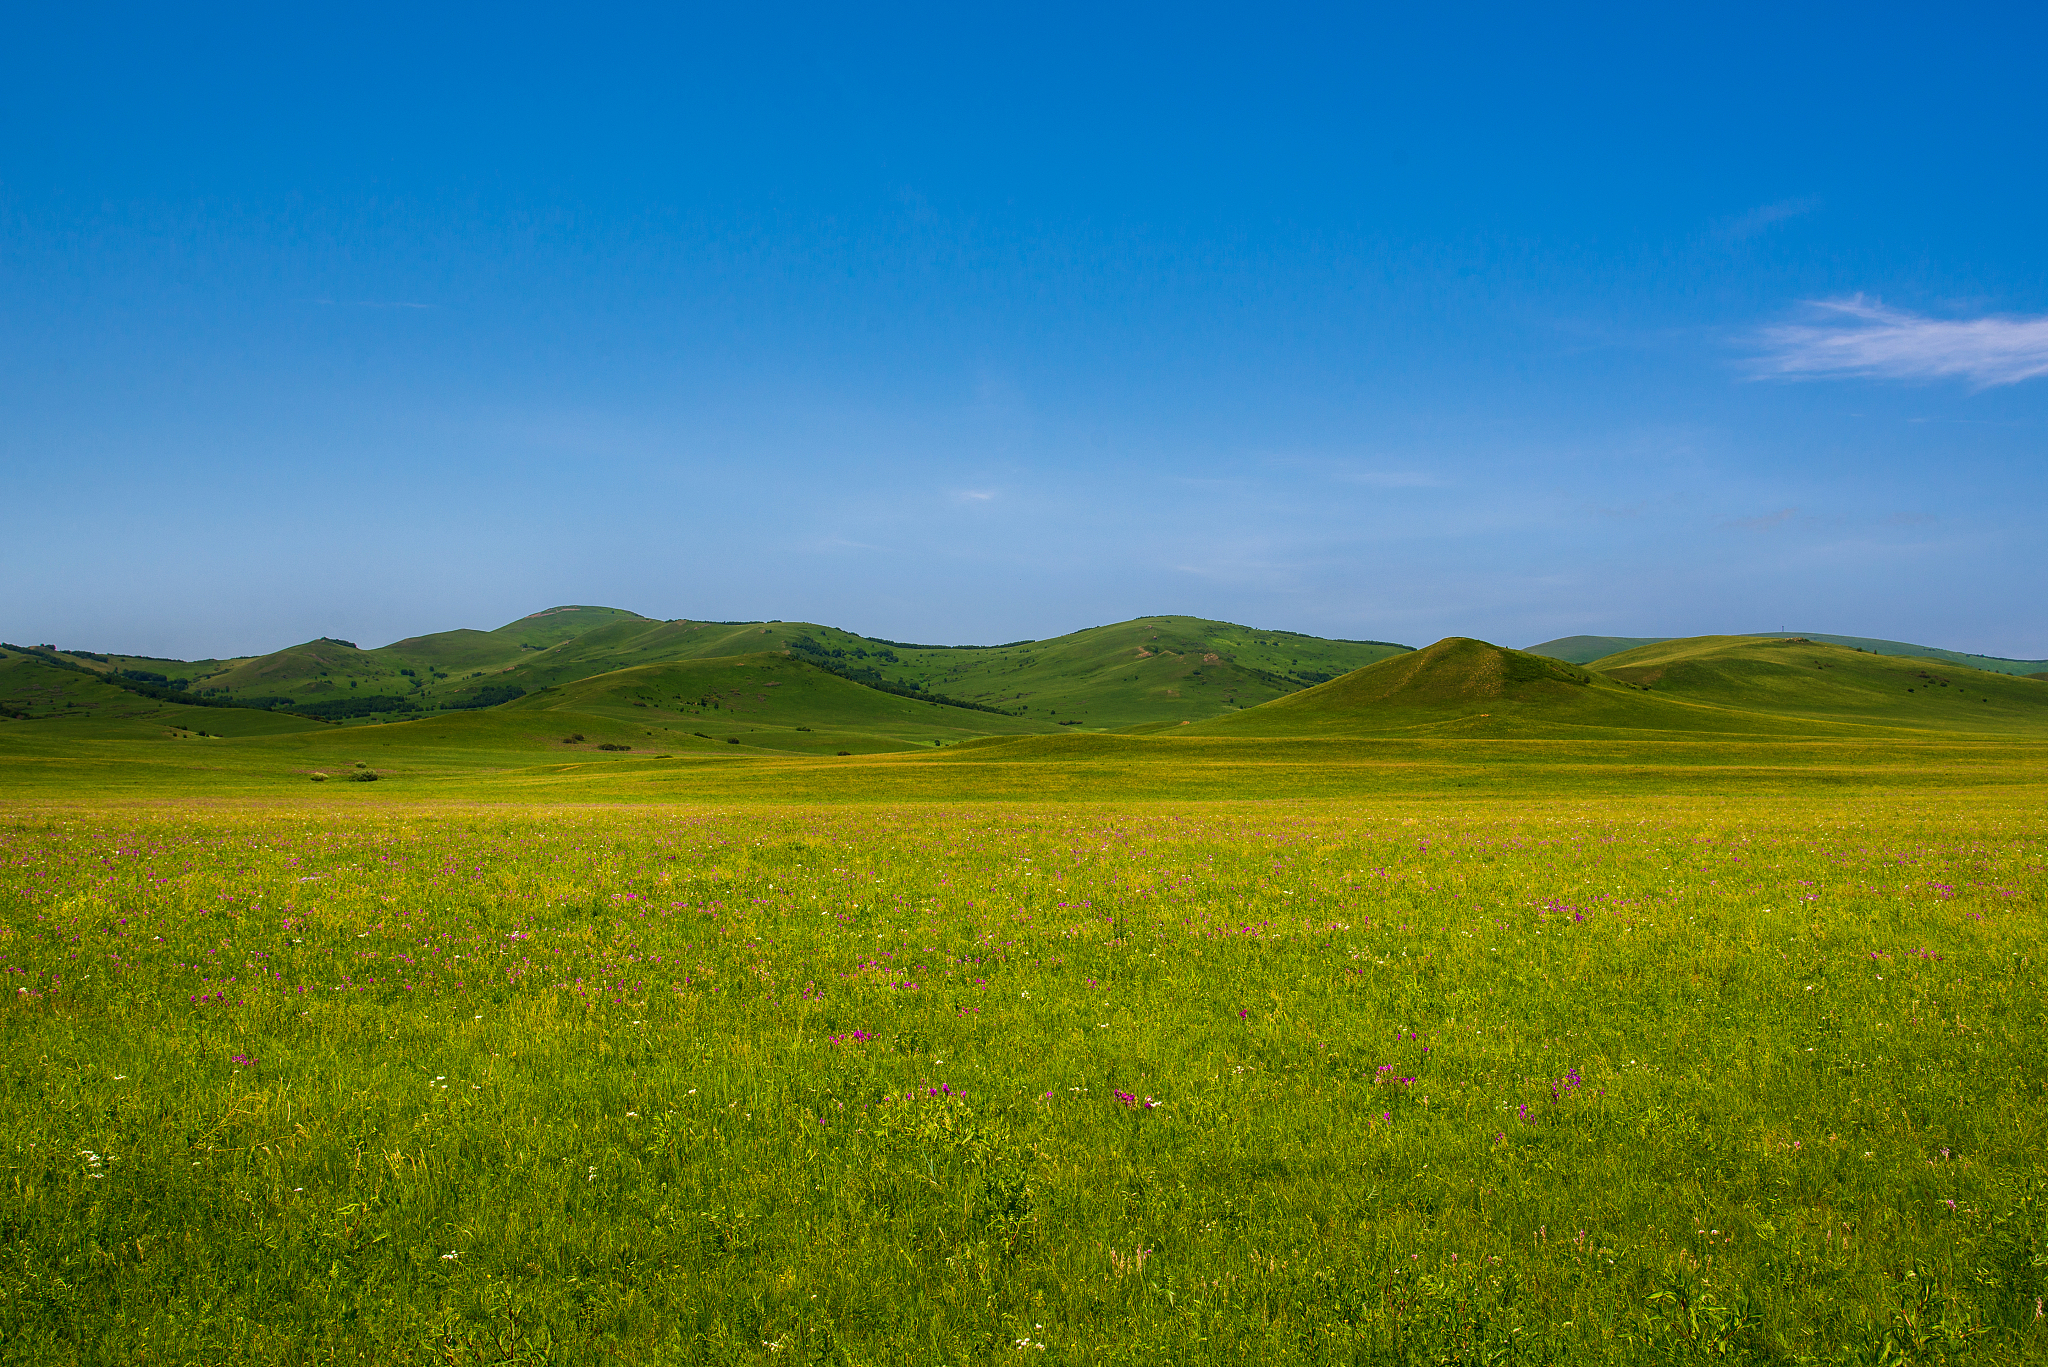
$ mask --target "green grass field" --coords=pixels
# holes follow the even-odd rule
[[[378,725],[158,702],[31,657],[0,663],[21,717],[0,722],[0,968],[5,974],[0,1363],[909,1363],[2031,1363],[2048,1357],[2048,1010],[2042,990],[2048,684],[1807,642],[1700,637],[1579,666],[1455,638],[1244,709],[1109,730],[961,709],[869,689],[790,654],[716,652],[564,679],[501,706]]]
[[[2047,1350],[2048,1206],[2042,1187],[2042,792],[1607,799],[647,808],[296,805],[14,808],[1,831],[8,1183],[0,1353],[19,1362],[968,1362],[1251,1362],[2038,1361]]]

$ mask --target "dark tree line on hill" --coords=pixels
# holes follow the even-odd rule
[[[844,656],[844,651],[829,651],[808,637],[797,637],[788,643],[795,656],[807,663],[855,683],[889,694],[936,703],[942,705],[1008,716],[1022,715],[1018,712],[930,692],[914,681],[897,682],[889,680],[876,668],[869,666],[852,666],[841,663],[834,656]],[[893,654],[883,653],[888,659],[895,660]]]
[[[345,720],[383,714],[406,714],[430,710],[409,698],[389,695],[366,695],[320,701],[292,703],[288,710],[323,720]],[[479,689],[465,697],[445,702],[440,706],[452,710],[480,709],[496,706],[524,695],[525,689],[514,685],[495,685]]]
[[[476,709],[492,707],[508,702],[525,695],[526,690],[522,687],[507,684],[486,686],[462,698],[446,702],[443,706],[452,709]]]

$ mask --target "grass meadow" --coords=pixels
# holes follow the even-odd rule
[[[548,807],[246,803],[14,807],[1,820],[0,1361],[11,1363],[1247,1363],[2038,1362],[2048,1358],[2041,889],[2048,821],[2037,790],[1988,795],[1850,793],[1203,803]]]

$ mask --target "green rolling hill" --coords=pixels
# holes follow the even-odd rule
[[[1146,617],[1049,639],[986,647],[894,643],[812,623],[665,621],[602,607],[559,607],[486,631],[447,631],[371,649],[325,639],[242,660],[179,662],[83,651],[0,648],[0,748],[27,772],[55,775],[77,762],[104,774],[259,774],[261,784],[373,773],[399,781],[487,781],[493,774],[597,784],[650,763],[728,769],[735,760],[792,763],[862,756],[885,762],[1157,760],[1364,763],[1386,742],[1453,746],[1477,765],[1526,743],[1581,741],[1669,749],[1671,741],[1784,749],[1785,741],[2029,743],[2048,737],[2048,683],[1942,661],[1777,634],[1642,641],[1580,663],[1455,637],[1417,651],[1388,643],[1326,640],[1189,617]]]
[[[740,747],[786,754],[868,753],[929,747],[989,734],[1017,735],[1056,730],[1055,722],[1012,717],[877,691],[781,651],[631,666],[551,687],[471,718],[449,717],[412,725],[453,724],[465,721],[549,719],[552,733],[584,733],[586,740],[554,742],[571,750],[600,744],[598,727],[636,751]]]
[[[1059,729],[1051,722],[1013,718],[883,693],[775,651],[635,666],[542,689],[500,706],[361,727],[321,726],[317,734],[289,737],[265,747],[294,773],[343,773],[358,759],[385,771],[432,773],[484,765],[514,767],[560,764],[579,769],[647,758],[726,761],[752,757],[858,756],[931,749],[990,734],[1019,735]]]
[[[1252,709],[1166,732],[1169,737],[1437,736],[1530,738],[1623,733],[1664,736],[1907,736],[2048,737],[2048,685],[2007,675],[1881,655],[1808,640],[1706,636],[1640,646],[1585,666],[1454,637]]]
[[[406,639],[369,650],[336,638],[321,638],[265,655],[231,662],[215,672],[195,675],[190,686],[197,692],[239,699],[286,697],[294,705],[332,713],[338,719],[491,704],[512,695],[498,677],[539,655],[588,633],[623,624],[654,625],[636,614],[617,609],[573,606],[547,609],[491,631],[455,630]]]
[[[1601,658],[1587,667],[1611,678],[1648,687],[1661,697],[1746,712],[1921,731],[1990,734],[2038,734],[2048,730],[2048,683],[1934,660],[1879,654],[1814,638],[1710,636],[1679,639],[1638,647]]]
[[[2048,675],[2048,660],[2028,660],[1982,655],[1883,639],[1813,633],[1772,632],[1751,634],[1741,639],[1790,639],[1820,642],[1878,655],[1942,661],[1992,673],[2037,677]],[[1580,636],[1559,638],[1526,648],[1527,652],[1579,664],[1588,664],[1625,651],[1675,640],[1703,638]]]
[[[1093,628],[1052,639],[985,648],[951,648],[865,642],[866,665],[887,679],[913,680],[930,692],[1093,729],[1195,720],[1253,707],[1411,648],[1386,642],[1332,640],[1183,616],[1158,616]]]
[[[463,700],[477,689],[515,687],[530,691],[638,664],[780,651],[859,682],[970,703],[1023,717],[1100,729],[1146,722],[1192,720],[1261,703],[1407,649],[1390,643],[1338,641],[1169,615],[1088,629],[1052,639],[983,647],[910,644],[865,637],[836,628],[803,622],[723,623],[635,618],[603,624],[477,677],[428,687],[421,700]]]
[[[320,722],[287,713],[247,708],[189,705],[121,687],[96,671],[20,650],[0,648],[0,722],[19,723],[22,731],[37,734],[40,739],[182,739],[262,736],[321,729]]]
[[[1418,651],[1362,668],[1340,678],[1246,711],[1176,729],[1171,737],[1303,738],[1318,736],[1433,736],[1445,738],[1533,738],[1621,732],[1685,735],[1700,733],[1791,734],[1802,728],[1788,719],[1734,712],[1657,695],[1651,690],[1564,662],[1467,638],[1448,638]]]
[[[1795,772],[1910,777],[1921,764],[1952,772],[2029,772],[2048,730],[2048,683],[1781,638],[1698,638],[1635,648],[1586,667],[1459,637],[1395,655],[1257,705],[1105,729],[1065,726],[1052,710],[1019,716],[946,704],[909,689],[905,672],[884,691],[833,672],[766,624],[664,624],[613,621],[528,654],[535,658],[604,630],[669,651],[684,639],[713,654],[630,665],[537,685],[503,704],[347,726],[280,712],[151,698],[70,663],[13,651],[0,655],[0,771],[9,793],[276,793],[311,780],[379,779],[374,789],[343,785],[339,793],[557,792],[591,796],[776,792],[788,798],[856,793],[1034,795],[1051,786],[1076,799],[1151,771],[1161,791],[1342,792],[1347,784],[1455,782],[1507,791],[1538,772],[1602,772],[1615,784],[1635,774],[1719,773],[1718,782],[1781,782]],[[1183,690],[1240,682],[1190,651],[1155,650],[1148,620],[1145,657],[1182,673],[1131,679],[1131,663],[1113,657],[1108,683]],[[895,670],[940,649],[866,643],[842,658]],[[1027,652],[1009,659],[1015,675],[1050,667]],[[946,778],[963,764],[982,778]],[[731,654],[749,640],[770,648]]]
[[[108,675],[138,670],[161,682],[182,681],[198,696],[280,706],[338,721],[388,720],[500,704],[543,689],[637,665],[781,651],[863,684],[973,704],[1002,713],[1094,729],[1196,719],[1250,707],[1408,649],[1392,643],[1333,640],[1187,617],[1150,617],[1037,641],[987,647],[924,645],[880,640],[813,623],[660,620],[613,608],[569,606],[546,609],[491,631],[451,630],[368,649],[326,637],[257,657],[205,662],[152,661],[95,652],[68,652],[64,660]]]

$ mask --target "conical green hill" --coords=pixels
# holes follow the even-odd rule
[[[523,645],[540,648],[573,638],[600,627],[622,622],[650,624],[649,619],[628,610],[599,606],[568,605],[554,607],[537,612],[495,629],[490,635],[509,638]]]
[[[1371,705],[1401,707],[1444,705],[1458,707],[1495,701],[1572,703],[1595,680],[1587,670],[1562,661],[1502,647],[1472,638],[1450,637],[1417,651],[1366,666],[1312,689],[1277,700],[1269,707],[1354,708]]]

